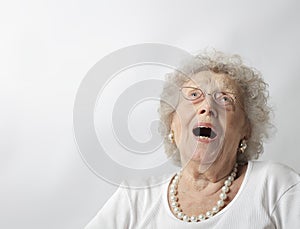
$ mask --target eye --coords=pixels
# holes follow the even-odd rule
[[[194,100],[201,97],[202,93],[198,90],[194,89],[190,89],[187,94],[187,98],[191,100]]]
[[[195,91],[191,91],[193,92],[190,92],[188,96],[191,97],[198,97],[199,96],[199,92]]]
[[[202,97],[203,97],[203,94],[201,90],[197,88],[189,87],[184,87],[180,89],[182,90],[181,91],[184,98],[188,100],[193,101],[197,100]]]
[[[219,93],[215,93],[215,98],[217,103],[223,105],[232,105],[234,102],[233,98],[230,95],[223,92],[217,92]]]

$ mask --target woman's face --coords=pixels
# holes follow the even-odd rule
[[[181,158],[182,166],[184,166],[190,161],[197,162],[202,169],[207,169],[213,164],[222,167],[228,164],[231,166],[236,160],[236,154],[240,140],[246,137],[249,132],[249,127],[245,117],[244,112],[241,106],[242,102],[240,95],[239,89],[235,82],[224,74],[220,74],[208,71],[202,71],[192,76],[190,81],[186,82],[182,87],[189,87],[200,88],[204,93],[204,97],[192,101],[184,98],[183,93],[189,93],[190,98],[194,98],[199,95],[199,91],[194,92],[189,89],[182,89],[182,91],[176,111],[173,116],[171,128],[174,132],[175,138],[175,142],[179,150]],[[219,92],[226,92],[225,95]],[[231,103],[230,97],[233,99]]]

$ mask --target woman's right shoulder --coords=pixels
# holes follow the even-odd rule
[[[126,192],[127,195],[130,200],[134,202],[137,201],[144,199],[148,199],[153,202],[153,198],[156,198],[161,195],[165,187],[167,186],[173,175],[168,174],[168,175],[157,176],[153,176],[143,179],[131,181],[129,180],[124,180],[121,184],[119,188],[119,189],[123,189],[123,192]]]

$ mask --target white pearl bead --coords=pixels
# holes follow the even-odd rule
[[[219,207],[223,207],[224,205],[224,201],[223,200],[219,200],[218,199],[217,204]]]
[[[229,191],[229,187],[227,186],[223,186],[221,190],[226,193]]]
[[[185,222],[189,222],[190,218],[186,215],[185,216],[184,214],[183,219]]]
[[[175,213],[177,213],[181,212],[181,209],[179,207],[175,207],[174,210]]]
[[[201,213],[198,217],[199,220],[201,221],[205,220],[205,216],[202,214]]]
[[[234,177],[233,176],[229,176],[228,179],[228,180],[232,182],[234,179]]]
[[[231,176],[236,177],[236,173],[234,171],[233,173],[232,171]]]
[[[170,191],[171,194],[176,194],[178,192],[176,190],[171,188]]]
[[[171,202],[171,206],[174,207],[178,207],[178,203],[176,202]]]
[[[225,185],[229,187],[231,185],[231,181],[227,180],[224,182]]]
[[[212,217],[213,215],[211,211],[207,211],[206,214],[207,217]]]
[[[178,218],[182,219],[184,215],[182,212],[180,212],[177,214]]]
[[[197,222],[197,217],[195,216],[191,216],[190,219],[192,222]]]
[[[235,168],[234,167],[233,172],[237,173],[237,168]]]
[[[217,213],[219,210],[218,206],[214,206],[212,209],[213,214],[214,213]]]
[[[179,199],[177,197],[173,195],[173,196],[170,197],[171,201],[177,201]]]
[[[224,200],[228,197],[227,196],[225,193],[221,193],[219,197],[220,197],[220,199]]]

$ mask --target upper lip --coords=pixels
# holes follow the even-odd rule
[[[211,123],[201,122],[198,123],[193,126],[193,129],[198,127],[202,127],[211,128],[215,133],[214,127]]]

